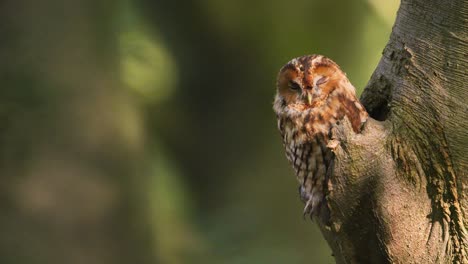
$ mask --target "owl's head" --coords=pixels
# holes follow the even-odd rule
[[[277,91],[274,108],[277,113],[286,107],[296,110],[301,111],[306,109],[319,107],[326,102],[327,96],[338,87],[343,86],[342,81],[349,83],[346,76],[335,62],[321,55],[308,55],[293,59],[283,66],[278,75],[277,84]]]

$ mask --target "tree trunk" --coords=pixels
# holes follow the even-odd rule
[[[468,1],[458,0],[439,1],[433,0],[402,0],[391,36],[381,60],[361,98],[372,118],[368,121],[362,134],[354,134],[347,122],[333,129],[333,137],[341,142],[334,150],[336,155],[334,173],[330,180],[328,198],[329,214],[322,214],[319,222],[322,232],[330,245],[338,263],[468,263],[466,221],[468,206],[465,189],[468,184],[467,169],[468,128],[466,119],[468,115],[467,101],[468,67]]]

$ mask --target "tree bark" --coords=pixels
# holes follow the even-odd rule
[[[458,0],[441,1],[431,0],[402,0],[391,36],[379,64],[365,90],[361,99],[371,117],[361,134],[354,134],[347,121],[333,129],[333,137],[340,143],[334,150],[336,155],[333,175],[330,180],[327,198],[329,212],[320,216],[319,225],[333,252],[337,263],[468,263],[467,246],[466,215],[468,211],[468,203],[465,190],[468,185],[467,168],[468,128],[466,119],[468,115],[467,99],[468,67],[468,1]]]

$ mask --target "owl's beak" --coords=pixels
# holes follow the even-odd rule
[[[307,100],[310,106],[312,103],[312,94],[311,93],[307,93]]]
[[[312,91],[304,90],[303,89],[301,96],[301,98],[302,100],[310,105],[312,105],[313,97],[312,93],[310,92]]]

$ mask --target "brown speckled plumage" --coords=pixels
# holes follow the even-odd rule
[[[301,199],[305,202],[304,214],[312,215],[318,212],[319,207],[325,198],[327,177],[333,164],[333,153],[327,146],[331,129],[336,123],[346,117],[351,121],[354,132],[359,133],[368,115],[364,108],[356,97],[354,88],[336,63],[322,55],[310,55],[293,59],[284,66],[280,71],[277,82],[277,92],[274,103],[274,107],[287,158],[293,167],[298,180]]]

